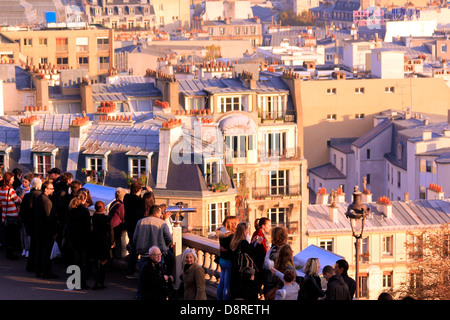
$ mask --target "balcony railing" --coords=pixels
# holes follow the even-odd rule
[[[109,63],[99,63],[98,66],[98,70],[104,70],[109,69],[109,65],[110,67]]]
[[[270,161],[275,159],[280,160],[299,160],[300,158],[300,150],[299,146],[294,148],[287,148],[271,149],[267,149],[263,148],[259,150],[259,161],[262,162],[270,162]]]
[[[257,200],[276,199],[290,197],[295,197],[300,196],[300,184],[294,184],[296,185],[282,186],[276,186],[256,187],[252,189],[253,200]]]
[[[290,110],[286,111],[277,110],[275,111],[261,111],[259,112],[259,116],[261,119],[263,123],[275,123],[294,122],[295,120],[295,116],[294,112]]]
[[[110,47],[110,45],[108,44],[97,44],[97,51],[109,51]]]
[[[56,52],[68,52],[68,45],[57,45],[56,48]]]
[[[79,52],[88,52],[89,50],[89,46],[87,45],[77,45],[76,47],[76,51]]]

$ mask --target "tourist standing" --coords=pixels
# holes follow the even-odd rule
[[[50,181],[45,181],[42,185],[41,191],[42,191],[40,195],[36,197],[33,203],[33,215],[35,218],[34,231],[36,235],[37,242],[36,259],[36,266],[35,268],[37,277],[43,277],[47,279],[53,279],[58,277],[52,273],[52,266],[50,257],[53,245],[55,241],[58,230],[58,224],[56,214],[53,209],[53,205],[50,197],[54,191],[53,183]]]
[[[90,256],[92,260],[93,272],[95,283],[92,290],[105,289],[106,287],[104,283],[106,272],[106,265],[112,256],[111,252],[115,245],[114,240],[114,230],[111,221],[112,221],[111,216],[107,215],[106,212],[104,202],[98,201],[94,204],[95,212],[92,216],[92,232],[89,246],[91,249]]]
[[[334,267],[328,265],[323,268],[322,274],[327,281],[327,286],[325,300],[351,300],[350,295],[347,284],[346,284],[341,275],[336,273]]]
[[[152,246],[156,246],[160,248],[162,255],[162,263],[165,264],[164,259],[167,254],[168,248],[173,240],[167,225],[160,217],[160,210],[158,206],[152,205],[145,215],[145,217],[141,219],[137,222],[132,242],[135,246],[136,254],[141,256],[139,263],[139,277],[143,267],[149,258],[148,254],[149,250]],[[151,196],[149,192],[144,195],[144,202]],[[138,284],[137,297],[140,300],[140,289]]]
[[[271,229],[271,236],[272,246],[268,251],[265,258],[263,271],[265,275],[263,280],[264,288],[263,292],[265,296],[266,294],[277,285],[277,278],[273,276],[272,272],[270,271],[272,267],[273,268],[278,255],[278,252],[282,245],[286,244],[288,239],[288,231],[286,227],[277,226]]]
[[[134,233],[136,226],[137,222],[143,217],[144,209],[144,203],[143,199],[141,195],[142,191],[142,185],[139,181],[135,181],[130,184],[130,192],[125,195],[123,199],[124,206],[125,212],[125,227],[128,235],[129,241],[128,246],[129,250],[128,261],[128,266],[126,272],[127,277],[131,279],[138,277],[135,275],[136,271],[137,255],[135,251],[135,244],[133,243]]]
[[[348,286],[351,299],[353,299],[356,289],[356,284],[355,280],[348,276],[348,272],[349,266],[348,262],[344,259],[341,259],[337,261],[334,267],[336,272],[336,274],[340,274],[347,285]]]
[[[161,301],[160,302],[167,300],[169,293],[169,283],[173,281],[173,276],[166,274],[164,266],[163,266],[161,250],[156,246],[152,246],[149,250],[148,254],[149,258],[143,266],[141,274],[139,279],[140,283],[141,293],[141,300]]]
[[[304,267],[304,271],[305,275],[303,284],[303,288],[300,290],[302,295],[300,300],[311,301],[315,301],[319,299],[324,297],[325,295],[321,287],[321,281],[319,276],[320,266],[320,261],[316,258],[309,258],[306,263]]]
[[[27,263],[26,270],[30,272],[35,272],[36,256],[36,248],[37,242],[35,230],[35,218],[33,214],[33,204],[35,199],[41,194],[42,180],[36,177],[31,180],[30,188],[31,188],[30,192],[25,194],[22,201],[19,213],[23,222],[26,232],[29,237],[29,243],[30,243]]]
[[[220,250],[219,259],[219,264],[221,269],[220,280],[217,290],[217,300],[230,300],[231,298],[230,287],[231,289],[232,265],[232,251],[230,247],[231,241],[235,232],[236,232],[236,228],[240,220],[238,216],[227,216],[223,224],[225,231],[220,234],[219,239]]]
[[[194,249],[188,248],[183,252],[182,259],[182,281],[184,288],[184,300],[206,300],[205,281],[205,272],[203,268],[198,263],[198,258],[196,253]]]
[[[20,230],[22,226],[17,207],[23,200],[18,196],[13,188],[14,178],[14,174],[10,172],[6,172],[4,176],[2,185],[0,189],[0,199],[2,211],[2,222],[4,227],[6,254],[6,259],[14,260],[19,258],[18,253],[21,249],[20,246]]]
[[[69,205],[69,210],[67,214],[67,221],[65,239],[67,246],[72,253],[72,263],[80,267],[81,275],[81,289],[89,288],[86,282],[88,267],[88,254],[91,226],[91,219],[89,210],[85,206],[87,194],[81,190],[76,197],[72,199]]]
[[[125,209],[123,201],[124,197],[128,191],[122,188],[117,188],[115,192],[115,200],[110,204],[109,208],[109,212],[108,214],[111,218],[111,224],[114,230],[114,235],[115,249],[113,252],[113,258],[121,257],[122,241],[121,243],[122,235],[123,231],[125,231]]]

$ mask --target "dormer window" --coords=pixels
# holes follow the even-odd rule
[[[242,101],[241,96],[233,96],[231,97],[219,97],[218,112],[222,112],[223,113],[233,111],[243,111]]]
[[[204,98],[202,97],[186,97],[185,104],[185,110],[196,110],[203,109],[204,107]]]

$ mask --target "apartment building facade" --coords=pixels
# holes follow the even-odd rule
[[[192,29],[197,29],[205,31],[211,40],[228,39],[242,39],[249,40],[252,46],[256,47],[261,45],[263,36],[261,22],[259,18],[243,19],[235,19],[227,17],[216,20],[193,20],[192,25]]]
[[[13,55],[18,57],[17,63],[33,66],[46,65],[51,69],[81,69],[86,70],[88,76],[93,78],[104,77],[109,74],[110,68],[114,66],[114,50],[113,46],[114,32],[113,30],[96,26],[76,29],[70,29],[66,27],[48,27],[36,30],[20,29],[13,31],[8,31],[2,30],[1,33],[18,44],[18,53]]]
[[[322,188],[328,190],[340,188],[344,193],[355,185],[361,186],[364,178],[367,187],[375,199],[385,196],[392,200],[398,201],[404,198],[405,194],[412,200],[426,199],[427,189],[431,186],[441,188],[443,192],[449,192],[450,188],[447,179],[449,167],[447,161],[449,155],[450,139],[450,123],[444,116],[418,114],[412,115],[394,110],[388,110],[375,118],[375,127],[360,137],[350,138],[332,138],[330,142],[330,162],[316,167],[309,167],[310,188],[316,192]],[[347,192],[346,201],[350,201],[351,197]],[[430,116],[437,118],[431,122]]]

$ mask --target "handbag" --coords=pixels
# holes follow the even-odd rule
[[[238,270],[240,274],[242,272],[244,268],[249,267],[254,269],[256,273],[257,269],[258,270],[253,260],[248,253],[244,252],[242,252],[241,247],[242,242],[240,243],[238,254]]]

